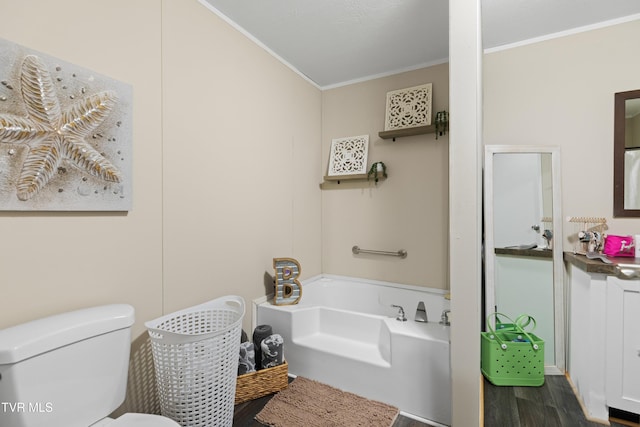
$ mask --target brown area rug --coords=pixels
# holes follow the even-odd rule
[[[367,427],[390,427],[394,422],[399,412],[398,408],[376,401],[367,399],[352,393],[346,392],[319,382],[302,377],[298,377],[290,383],[288,387],[275,395],[256,416],[256,420],[265,425],[273,427],[322,427],[337,426],[352,427],[358,426]]]

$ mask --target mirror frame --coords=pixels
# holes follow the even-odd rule
[[[551,154],[553,192],[552,196],[553,252],[552,256],[553,266],[553,298],[555,365],[545,365],[545,374],[565,374],[565,341],[564,276],[563,245],[564,241],[562,211],[560,156],[560,148],[556,146],[509,145],[485,145],[484,172],[484,224],[485,293],[485,316],[493,312],[495,305],[495,262],[494,225],[492,213],[494,201],[493,182],[493,155],[503,153],[528,153]]]
[[[640,90],[634,90],[630,91],[615,93],[614,100],[614,181],[613,194],[614,198],[613,207],[613,217],[640,217],[640,209],[625,209],[624,205],[625,183],[624,163],[625,151],[625,105],[627,100],[632,99],[640,98]]]

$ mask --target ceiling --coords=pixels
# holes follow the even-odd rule
[[[448,1],[444,0],[198,0],[204,5],[251,38],[320,88],[324,89],[446,62],[448,58]],[[634,19],[640,19],[640,0],[482,0],[482,34],[484,50],[529,42],[544,38]]]

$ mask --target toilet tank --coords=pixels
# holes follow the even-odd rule
[[[134,308],[125,304],[115,304],[79,310],[37,320],[0,330],[0,427],[86,427],[109,415],[125,400],[131,337],[130,328],[134,321]]]

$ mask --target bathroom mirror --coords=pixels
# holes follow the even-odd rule
[[[640,217],[640,90],[615,93],[614,100],[614,217]]]
[[[485,147],[484,213],[485,227],[485,315],[496,312],[504,314],[513,319],[522,314],[527,314],[535,318],[537,324],[534,333],[545,341],[545,374],[563,374],[565,369],[564,336],[564,310],[561,196],[560,187],[560,153],[558,147],[489,145]]]

